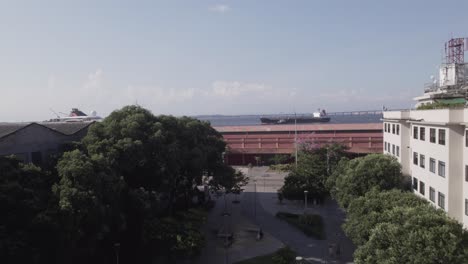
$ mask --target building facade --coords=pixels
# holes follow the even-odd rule
[[[346,146],[351,154],[357,155],[382,152],[382,143],[383,139],[381,123],[363,123],[361,124],[311,124],[289,125],[231,126],[215,127],[216,130],[221,133],[228,146],[228,150],[225,156],[225,161],[231,165],[238,165],[257,164],[256,156],[260,158],[262,165],[269,160],[275,155],[282,155],[289,156],[295,153],[296,144],[310,143],[319,146],[332,143],[338,143]]]
[[[384,153],[395,156],[402,166],[403,173],[411,177],[412,185],[414,193],[428,200],[435,206],[446,211],[448,215],[462,223],[468,229],[468,115],[468,109],[462,108],[450,109],[416,110],[384,112],[383,118],[384,134]]]
[[[48,122],[34,123],[0,123],[0,156],[6,156],[13,155],[20,159],[24,162],[31,163],[38,165],[44,165],[52,155],[59,154],[65,144],[81,140],[87,133],[89,126],[95,122]]]

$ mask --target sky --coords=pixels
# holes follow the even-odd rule
[[[45,120],[54,117],[53,111],[67,113],[75,106],[86,112],[96,110],[101,117],[126,105],[137,104],[149,109],[155,114],[190,115],[222,114],[226,115],[292,113],[310,113],[319,108],[335,111],[368,110],[381,109],[384,104],[389,109],[407,108],[413,105],[412,97],[422,94],[424,85],[438,72],[444,44],[451,37],[468,37],[468,1],[396,0],[386,1],[362,0],[212,0],[124,1],[114,0],[0,1],[0,121],[30,121]]]

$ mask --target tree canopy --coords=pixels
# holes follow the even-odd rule
[[[387,155],[377,154],[368,154],[370,155],[339,163],[340,167],[336,169],[339,175],[335,176],[335,184],[331,189],[331,194],[338,202],[342,207],[347,208],[352,200],[364,195],[373,188],[380,190],[389,190],[393,188],[401,188],[403,185],[403,178],[400,165],[395,158]]]
[[[347,235],[353,242],[355,245],[359,246],[368,241],[371,231],[375,226],[383,221],[386,221],[384,212],[398,206],[405,207],[423,206],[429,204],[424,200],[416,196],[412,193],[395,189],[387,191],[380,191],[374,188],[363,196],[354,199],[350,204],[347,211],[347,221],[344,223],[343,228]]]
[[[355,263],[362,263],[468,263],[468,234],[459,223],[452,219],[448,218],[444,211],[436,209],[427,203],[418,202],[407,194],[401,199],[401,193],[395,192],[390,192],[380,197],[374,197],[369,199],[384,198],[384,202],[390,202],[392,198],[399,201],[390,206],[386,205],[387,209],[381,210],[380,217],[374,213],[357,217],[362,220],[362,230],[369,228],[369,238],[355,251]]]
[[[299,200],[304,199],[304,191],[308,191],[310,198],[323,199],[328,193],[326,186],[327,179],[331,176],[337,165],[340,159],[346,155],[345,152],[346,148],[342,145],[336,144],[331,144],[316,148],[301,148],[298,157],[298,165],[292,169],[288,176],[285,179],[284,185],[281,190],[285,198],[295,200]]]
[[[2,217],[0,217],[0,259],[5,263],[46,263],[49,258],[49,254],[53,256],[58,242],[56,235],[57,224],[54,212],[48,209],[48,205],[51,201],[50,187],[53,180],[53,176],[32,165],[24,165],[14,158],[0,157],[0,208],[2,212]]]
[[[0,220],[0,259],[15,260],[7,263],[114,263],[117,253],[121,263],[174,263],[176,259],[196,254],[203,245],[204,239],[199,230],[205,215],[198,209],[204,207],[204,199],[194,199],[200,196],[199,185],[208,184],[217,189],[223,189],[227,192],[238,192],[246,181],[245,175],[224,164],[222,154],[226,147],[221,135],[207,123],[188,117],[156,116],[147,110],[138,106],[127,106],[112,113],[102,121],[91,126],[86,137],[59,158],[55,170],[49,173],[32,166],[24,166],[15,160],[0,158],[0,207],[9,214]],[[31,236],[31,232],[45,236],[49,232],[48,243],[38,243],[39,237]]]

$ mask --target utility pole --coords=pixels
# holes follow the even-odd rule
[[[294,143],[295,141],[295,166],[297,170],[298,160],[298,156],[297,139],[297,119],[296,112],[294,113],[295,117],[295,138]]]

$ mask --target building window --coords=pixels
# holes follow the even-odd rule
[[[384,123],[384,132],[387,132],[387,123]]]
[[[432,128],[430,128],[430,141],[431,143],[435,143],[436,141],[436,129]]]
[[[418,139],[418,127],[416,126],[414,126],[413,131],[413,137],[414,139]]]
[[[444,177],[445,177],[445,162],[439,161],[438,164],[438,175]]]
[[[439,138],[439,144],[441,145],[445,145],[445,129],[439,129],[439,135],[438,140]]]
[[[399,146],[396,146],[396,156],[399,157],[400,155],[399,154],[400,150]]]
[[[442,207],[440,208],[445,209],[445,195],[442,193],[438,192],[438,203],[439,207]]]
[[[425,141],[425,127],[420,127],[420,140]]]
[[[468,216],[468,199],[465,199],[465,215]]]
[[[413,179],[413,189],[417,191],[418,189],[418,179],[414,178]]]
[[[430,187],[429,190],[429,197],[430,201],[435,202],[435,192],[434,188]]]
[[[413,161],[414,165],[418,165],[418,154],[419,153],[415,152],[413,154]]]
[[[466,130],[465,133],[465,147],[468,147],[468,130]]]
[[[42,153],[38,151],[36,152],[31,152],[31,162],[35,165],[40,166],[42,163]]]
[[[396,145],[392,144],[392,154],[395,155],[395,146]]]
[[[395,124],[392,124],[392,134],[395,134],[396,133],[395,128]]]
[[[425,155],[421,154],[420,155],[420,159],[419,163],[421,168],[425,168]]]
[[[468,167],[466,164],[465,167],[465,181],[468,182]]]
[[[387,151],[387,142],[384,142],[384,150]]]
[[[399,135],[400,130],[400,126],[398,123],[396,126],[396,134]]]
[[[425,193],[425,186],[424,182],[420,181],[420,190],[419,188],[420,195],[421,193],[424,197]]]
[[[435,159],[431,158],[430,159],[430,172],[436,173],[435,172],[435,166],[436,162]]]

